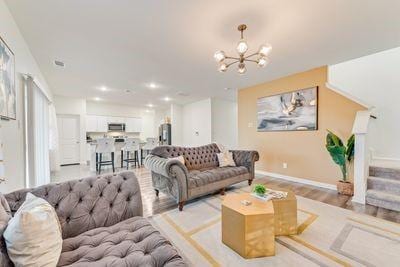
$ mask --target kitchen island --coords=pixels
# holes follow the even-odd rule
[[[89,156],[88,159],[88,164],[90,167],[90,171],[96,171],[96,148],[97,144],[96,140],[92,140],[94,141],[88,141],[88,152],[87,152]],[[114,161],[114,165],[116,169],[121,167],[121,151],[125,144],[125,142],[123,141],[116,141],[114,145],[115,145]],[[103,160],[111,160],[111,156],[110,153],[107,153],[103,155]],[[141,162],[141,149],[139,149],[138,152],[138,157],[139,157],[138,161]],[[102,169],[112,168],[111,164],[106,166],[102,166]],[[141,140],[140,147],[142,147],[147,143]],[[129,159],[133,159],[133,153],[132,152]],[[124,162],[124,168],[126,168],[126,162]],[[124,153],[124,160],[126,157],[126,153]],[[134,163],[129,163],[132,164]]]

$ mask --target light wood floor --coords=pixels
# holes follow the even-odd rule
[[[297,195],[343,208],[394,222],[400,223],[400,212],[393,211],[369,205],[361,205],[353,203],[350,197],[337,194],[337,192],[330,190],[298,183],[289,182],[284,180],[272,178],[264,176],[258,176],[253,183],[261,183],[271,187],[278,187],[282,189],[287,189],[291,190]],[[160,213],[167,210],[178,208],[174,199],[166,194],[160,193],[159,197],[156,196],[152,186],[151,175],[149,171],[143,168],[131,168],[137,175],[141,189],[144,212],[145,217]],[[78,166],[70,166],[62,167],[61,171],[52,175],[52,182],[60,182],[68,180],[81,178],[86,176],[95,175],[85,166]],[[234,188],[243,186],[247,186],[247,181],[227,189],[227,193]],[[102,172],[106,173],[107,171]]]

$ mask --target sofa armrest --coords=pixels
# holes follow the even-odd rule
[[[178,185],[179,195],[179,201],[184,201],[187,197],[187,186],[188,170],[185,165],[176,159],[172,159],[164,158],[154,155],[150,154],[145,159],[144,164],[146,168],[150,170],[154,173],[161,175],[170,179],[176,179]]]
[[[249,171],[251,175],[252,180],[253,179],[255,174],[255,162],[259,160],[259,154],[257,151],[247,150],[231,150],[229,151],[233,153],[233,158],[237,166],[245,166]]]

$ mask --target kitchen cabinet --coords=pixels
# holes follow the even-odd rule
[[[108,130],[108,118],[104,116],[96,116],[98,117],[97,120],[97,132],[107,132]]]
[[[126,121],[126,132],[141,132],[142,130],[142,119],[140,118],[127,118]]]
[[[86,118],[86,132],[97,132],[97,123],[98,119],[97,118],[98,116],[91,115],[87,115]]]
[[[108,123],[126,123],[126,119],[128,118],[122,117],[108,117]]]
[[[108,132],[108,124],[111,123],[125,123],[126,125],[126,132],[136,133],[140,133],[142,130],[142,118],[115,117],[102,116],[94,115],[87,115],[86,118],[86,132],[99,132],[104,133]]]

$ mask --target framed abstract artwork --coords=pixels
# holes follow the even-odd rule
[[[283,131],[297,131],[318,130],[318,86],[313,87],[275,95],[259,98],[257,101],[257,130],[260,132]]]
[[[15,58],[13,53],[1,37],[0,38],[0,117],[5,118],[12,119],[16,119],[16,99],[15,76]]]

